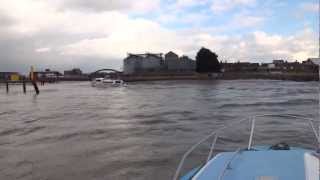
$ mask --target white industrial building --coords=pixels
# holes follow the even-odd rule
[[[165,55],[165,64],[167,68],[168,71],[174,71],[178,70],[180,66],[180,62],[179,57],[178,55],[171,51],[166,54]]]
[[[184,56],[180,57],[176,54],[174,52],[170,51],[165,56],[165,64],[167,68],[168,71],[175,72],[181,72],[194,71],[196,67],[196,65],[195,61],[189,58],[188,56]]]
[[[179,57],[178,55],[170,51],[163,58],[162,54],[144,53],[146,54],[128,54],[128,55],[124,60],[123,64],[123,68],[124,74],[136,74],[140,73],[157,72],[191,72],[195,71],[196,64],[195,61],[186,56]]]
[[[147,72],[153,72],[160,71],[162,67],[163,63],[163,61],[162,54],[153,54],[149,53],[143,54],[131,54],[129,53],[127,57],[124,59],[123,68],[124,74],[131,74]]]

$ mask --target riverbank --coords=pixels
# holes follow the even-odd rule
[[[121,78],[123,80],[126,82],[144,81],[148,81],[165,80],[196,80],[207,79],[208,75],[203,75],[195,73],[185,73],[181,74],[175,73],[162,73],[164,74],[156,73],[149,73],[151,74],[146,74],[128,75],[122,75]]]
[[[215,80],[213,79],[222,80],[229,80],[252,79],[278,80],[301,81],[318,81],[319,79],[318,73],[270,73],[264,72],[266,73],[248,72],[228,72],[226,73],[219,73],[221,74],[215,73],[206,74],[192,73],[150,73],[146,74],[126,75],[120,75],[120,79],[124,80],[126,82],[147,81],[170,80]],[[46,79],[43,81],[46,82],[73,81],[90,81],[90,77],[84,77],[82,78],[61,78],[52,80]],[[0,83],[5,83],[6,81],[0,79]],[[17,81],[17,83],[21,83],[21,81]],[[13,83],[15,82],[10,82]]]
[[[318,81],[319,79],[318,73],[274,73],[276,74],[268,73],[244,73],[240,72],[242,73],[224,73],[218,78],[220,79],[227,80],[246,79],[253,79],[280,80],[300,81]]]
[[[151,74],[129,75],[122,75],[121,77],[124,81],[128,82],[141,81],[145,81],[168,80],[206,80],[215,79],[226,80],[249,79],[262,79],[279,80],[302,81],[318,81],[319,77],[317,73],[279,73],[275,74],[269,73],[254,73],[250,72],[245,73],[243,72],[239,73],[230,72],[226,73],[223,73],[219,74],[215,73],[207,74],[192,73],[186,74]]]

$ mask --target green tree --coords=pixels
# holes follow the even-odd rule
[[[196,58],[196,71],[200,73],[220,72],[221,72],[221,66],[218,60],[218,55],[210,50],[205,48],[201,48],[198,52]]]

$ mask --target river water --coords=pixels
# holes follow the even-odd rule
[[[36,96],[29,86],[27,94],[23,94],[21,85],[10,87],[10,93],[6,94],[4,87],[0,85],[0,180],[23,179],[52,180],[75,179],[79,180],[96,179],[118,180],[127,179],[171,179],[174,173],[180,158],[189,147],[214,130],[222,126],[255,114],[290,114],[318,118],[318,88],[316,82],[271,81],[267,80],[238,80],[236,81],[164,81],[131,83],[126,87],[110,88],[94,88],[87,82],[76,82],[49,84],[40,87],[40,95]],[[307,123],[286,118],[274,117],[268,117],[258,121],[254,140],[254,144],[270,144],[284,141],[292,145],[302,146],[311,148],[316,146],[312,132],[308,128]],[[217,146],[217,151],[230,150],[238,146],[245,147],[248,142],[249,123],[242,123],[220,133]],[[210,141],[192,155],[187,162],[187,168],[200,163],[204,159],[209,147]]]

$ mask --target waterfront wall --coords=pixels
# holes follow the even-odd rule
[[[121,77],[124,81],[128,82],[139,81],[145,81],[166,80],[210,80],[214,79],[221,80],[227,80],[250,79],[261,79],[280,80],[303,81],[318,81],[319,79],[318,74],[316,73],[284,73],[280,74],[262,73],[255,73],[249,72],[251,73],[222,73],[218,74],[214,73],[209,74],[189,73],[173,73],[169,74],[165,73],[156,73],[144,74],[128,75],[124,75]]]
[[[142,81],[146,81],[165,80],[197,80],[198,78],[197,74],[195,73],[150,73],[146,74],[142,74],[128,75],[123,75],[122,74],[121,79],[127,82]]]

